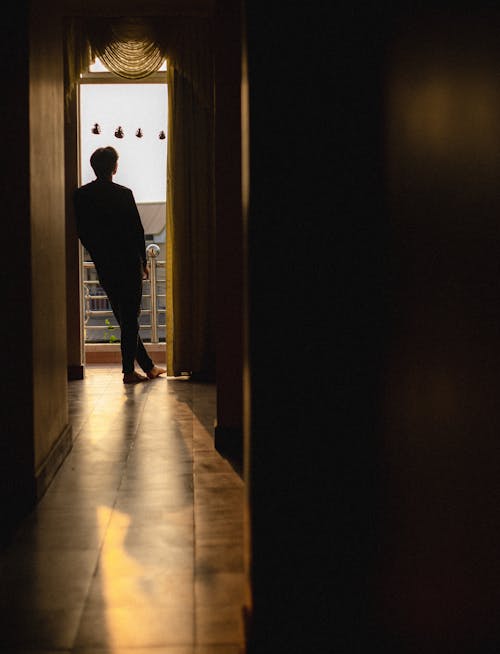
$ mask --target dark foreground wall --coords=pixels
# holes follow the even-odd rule
[[[33,500],[34,492],[33,463],[33,397],[31,319],[31,265],[29,151],[29,39],[27,3],[19,2],[11,10],[11,24],[1,41],[0,54],[2,77],[5,91],[0,112],[3,128],[2,141],[2,170],[0,186],[0,198],[2,209],[2,237],[4,252],[1,263],[2,273],[2,318],[0,322],[2,338],[2,370],[0,424],[0,542],[8,538],[19,513],[27,510]]]
[[[499,14],[482,8],[467,15],[439,11],[399,26],[390,54],[386,115],[390,230],[395,253],[390,347],[384,391],[384,430],[381,445],[385,481],[383,533],[385,540],[379,561],[379,610],[396,648],[404,652],[409,644],[412,651],[499,651],[500,627],[496,618],[500,604],[500,573],[497,548],[500,531],[500,402],[500,153]]]
[[[252,654],[267,652],[351,654],[370,651],[425,653],[496,652],[500,647],[498,546],[500,534],[500,224],[500,90],[499,13],[479,4],[461,15],[453,6],[369,10],[357,3],[327,11],[318,3],[286,16],[264,2],[246,8],[249,70],[251,182],[248,235],[250,264],[251,474],[253,617],[249,649]]]
[[[7,31],[0,50],[4,91],[1,107],[2,141],[2,170],[0,192],[3,248],[1,286],[2,308],[2,368],[0,426],[0,541],[8,540],[17,523],[43,493],[71,445],[71,429],[68,423],[66,349],[64,192],[63,85],[60,24],[57,15],[42,12],[36,3],[31,4],[31,17],[27,2],[20,2],[12,7]]]

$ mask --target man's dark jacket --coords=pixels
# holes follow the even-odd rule
[[[117,276],[131,269],[137,270],[138,263],[143,269],[146,265],[146,259],[144,230],[132,191],[128,188],[110,181],[95,180],[76,189],[74,193],[74,203],[78,238],[91,256],[96,268],[110,273],[114,271]]]

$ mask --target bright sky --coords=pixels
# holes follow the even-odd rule
[[[80,84],[81,167],[82,184],[92,181],[95,177],[89,161],[93,151],[99,147],[112,146],[118,151],[119,157],[117,174],[113,177],[115,182],[131,188],[137,203],[166,202],[166,174],[167,140],[158,139],[160,131],[167,133],[167,84],[149,84]],[[121,139],[114,136],[114,132],[120,125],[125,136]],[[91,133],[95,123],[99,124],[101,131],[98,135]],[[143,133],[142,139],[135,136],[139,127]]]

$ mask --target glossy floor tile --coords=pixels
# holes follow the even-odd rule
[[[244,653],[243,612],[245,581],[243,557],[243,481],[214,449],[215,387],[182,379],[160,378],[135,386],[123,386],[119,365],[88,365],[85,379],[69,382],[69,410],[74,442],[70,453],[37,507],[20,525],[11,544],[0,555],[0,654],[217,654],[240,654]]]

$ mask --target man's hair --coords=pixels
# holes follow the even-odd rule
[[[114,172],[118,159],[118,152],[111,146],[98,148],[91,156],[90,163],[97,178],[107,178]]]

